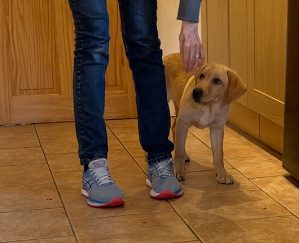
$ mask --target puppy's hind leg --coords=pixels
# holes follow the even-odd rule
[[[227,172],[224,167],[223,158],[223,146],[224,130],[224,126],[218,127],[211,126],[210,129],[210,135],[212,148],[213,158],[213,165],[216,172],[217,181],[221,184],[233,184],[233,177],[227,173]]]
[[[178,116],[176,123],[175,132],[176,136],[175,141],[175,152],[174,161],[176,176],[179,181],[183,181],[185,178],[185,160],[186,156],[185,145],[189,126],[185,123]]]

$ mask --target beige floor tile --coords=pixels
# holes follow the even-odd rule
[[[208,128],[204,129],[199,129],[195,127],[190,127],[189,130],[189,132],[201,140],[201,141],[209,146],[210,146],[211,142],[210,144],[210,135],[209,130]],[[226,133],[225,136],[227,135]]]
[[[46,155],[49,164],[52,172],[58,172],[77,171],[81,171],[82,170],[82,166],[80,165],[80,161],[77,153],[68,153],[66,154],[56,154]]]
[[[4,149],[0,150],[0,166],[25,165],[40,164],[45,164],[46,162],[45,158],[41,149],[41,147],[34,147],[32,148],[24,148],[8,149]]]
[[[63,207],[59,197],[54,183],[51,184],[35,185],[15,187],[0,188],[0,213],[4,212],[15,211],[20,211],[38,209],[54,208]]]
[[[265,192],[276,200],[283,205],[289,210],[294,213],[298,218],[299,216],[299,184],[295,185],[290,182],[286,177],[282,176],[278,176],[276,177],[260,178],[252,179],[253,182]]]
[[[36,129],[41,142],[43,148],[46,154],[53,154],[66,153],[77,152],[78,147],[75,132],[74,122],[66,122],[64,123],[55,123],[37,124]]]
[[[35,130],[34,125],[14,125],[10,126],[0,126],[0,134],[2,135],[6,133],[35,133]]]
[[[200,242],[201,243],[201,241],[199,240],[194,240],[190,241],[178,241],[180,242],[175,241],[172,243],[195,243]]]
[[[97,209],[87,206],[85,198],[80,194],[81,188],[81,180],[82,172],[71,172],[55,173],[54,177],[68,213],[72,219],[85,218],[102,217],[122,215],[153,212],[157,212],[172,211],[172,209],[166,201],[158,201],[150,198],[149,194],[149,190],[145,185],[145,176],[129,155],[124,150],[119,150],[118,152],[112,153],[109,161],[110,163],[110,169],[112,176],[125,193],[126,206],[124,207],[112,209]]]
[[[175,242],[191,240],[196,240],[196,238],[193,234],[180,218],[173,212],[167,212],[163,213],[156,213],[137,215],[130,215],[118,217],[105,218],[104,224],[99,218],[84,220],[73,220],[72,222],[76,234],[80,242]]]
[[[128,152],[134,159],[142,169],[145,172],[147,172],[148,164],[145,156],[145,152],[144,151],[139,143],[140,142],[132,141],[122,141],[125,148]]]
[[[32,211],[18,212],[0,213],[0,241],[9,241],[28,240],[33,239],[55,237],[66,236],[73,235],[68,221],[63,209],[48,209],[46,210],[36,210]]]
[[[210,132],[209,128],[201,129],[199,129],[195,127],[191,127],[189,130],[189,132],[191,132],[193,134],[206,144],[210,146]],[[225,133],[224,138],[228,140],[238,140],[247,141],[247,139],[243,137],[243,136],[236,132],[232,129],[226,126],[225,129]]]
[[[192,228],[199,234],[201,240],[208,243],[211,242],[257,242],[286,243],[284,242],[293,243],[298,242],[299,228],[299,220],[293,216],[275,217],[268,218],[248,219],[231,220],[231,219],[224,217],[214,216],[208,213],[198,218],[193,217],[188,223],[190,223]]]
[[[115,120],[113,121],[108,121],[108,125],[112,130],[118,136],[125,147],[128,151],[134,158],[144,171],[147,171],[147,162],[144,155],[144,152],[139,142],[138,136],[132,135],[131,134],[135,133],[137,128],[137,120],[126,120],[122,124],[122,121]],[[186,149],[191,159],[191,163],[186,163],[186,167],[187,171],[195,171],[212,170],[212,153],[210,148],[209,148],[194,136],[192,134],[188,134],[188,137],[186,143]],[[232,168],[228,163],[224,163],[226,168]],[[169,136],[172,137],[172,135]]]
[[[215,193],[211,192],[202,192],[198,190],[186,190],[185,196],[177,200],[170,201],[171,203],[179,214],[188,222],[198,218],[202,218],[208,215],[215,219],[219,219],[224,218],[228,220],[250,219],[255,218],[259,218],[283,216],[291,216],[290,212],[284,208],[278,203],[262,191],[257,189],[258,190],[231,191]]]
[[[257,189],[257,186],[256,186],[240,173],[234,169],[227,169],[228,173],[232,175],[234,179],[234,184],[230,185],[226,185],[220,184],[216,181],[215,171],[210,171],[194,172],[186,173],[186,179],[182,184],[184,185],[184,189],[185,191],[190,190],[195,190],[199,192],[204,192],[208,193],[217,192],[225,192],[229,191],[238,190]]]
[[[51,238],[45,239],[41,239],[21,241],[13,241],[14,243],[18,242],[27,243],[76,243],[76,240],[74,236],[69,236],[65,237]]]
[[[16,166],[0,167],[0,188],[3,187],[19,186],[34,185],[45,184],[49,184],[53,182],[50,172],[47,165],[45,164],[35,164],[37,165],[23,166]]]
[[[37,132],[46,155],[51,154],[78,153],[78,143],[76,137],[75,128],[73,122],[66,122],[64,123],[54,123],[40,124],[36,125]],[[107,130],[108,142],[109,146],[109,150],[117,147],[121,147],[121,145],[108,128]]]
[[[225,128],[224,145],[224,157],[225,159],[232,158],[237,158],[252,157],[254,156],[259,157],[263,157],[261,156],[267,157],[271,156],[271,155],[261,148],[248,140],[244,137],[227,127]],[[189,131],[206,144],[211,147],[210,142],[209,133],[209,129],[199,130],[201,129],[194,128],[190,128]]]
[[[189,156],[191,160],[190,163],[186,163],[186,171],[196,171],[213,170],[213,161],[212,150],[209,148],[204,144],[197,138],[190,133],[189,132],[186,142],[186,151]],[[224,165],[226,169],[232,168],[232,166],[224,161]]]
[[[138,126],[137,119],[126,119],[122,120],[106,120],[106,123],[107,125],[115,134],[121,141],[139,141],[138,128]]]
[[[40,145],[38,139],[36,135],[35,130],[33,125],[27,125],[25,126],[12,126],[10,127],[0,126],[0,149],[14,148],[31,147],[36,147]]]
[[[271,176],[273,176],[284,175],[288,173],[282,168],[282,162],[279,160],[273,157],[274,158],[258,157],[250,157],[246,158],[231,158],[227,159],[228,162],[237,169],[248,178],[264,177]]]

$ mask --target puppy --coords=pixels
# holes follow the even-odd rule
[[[167,83],[167,89],[168,101],[172,100],[174,104],[176,113],[176,118],[172,127],[175,146],[175,153],[174,162],[177,179],[181,181],[185,179],[185,161],[190,160],[185,150],[185,145],[188,129],[192,126],[199,128],[210,127],[210,135],[213,157],[213,166],[216,172],[216,177],[219,183],[224,184],[232,184],[233,180],[232,176],[228,174],[224,167],[223,158],[223,148],[224,126],[228,118],[229,104],[241,97],[246,91],[246,87],[236,72],[225,66],[216,63],[206,64],[202,66],[192,74],[189,74],[184,72],[180,54],[170,54],[163,59]]]

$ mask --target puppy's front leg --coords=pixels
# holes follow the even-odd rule
[[[210,129],[210,136],[212,148],[213,156],[213,165],[216,172],[216,176],[219,183],[222,184],[233,184],[233,180],[232,176],[228,174],[224,167],[223,158],[223,146],[224,130],[224,126],[219,127],[217,126],[211,126]]]
[[[175,139],[175,153],[174,162],[175,166],[176,176],[179,181],[183,181],[185,178],[185,160],[186,156],[185,145],[189,126],[188,125],[184,120],[179,117],[178,117],[176,122],[175,133],[176,134]]]

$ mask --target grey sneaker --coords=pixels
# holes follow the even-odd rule
[[[173,168],[173,162],[171,158],[170,159],[164,160],[160,162],[149,165],[148,170],[148,177],[146,180],[146,185],[151,188],[150,195],[152,197],[156,199],[165,199],[179,197],[183,195],[183,191],[180,184],[177,179],[174,175]]]
[[[108,163],[107,159],[103,158],[104,159],[98,159],[90,162],[88,166],[90,168],[85,172],[83,173],[82,182],[83,183],[82,194],[87,198],[87,202],[89,206],[96,207],[113,207],[120,206],[124,204],[124,194],[115,183],[111,177],[109,172]]]

